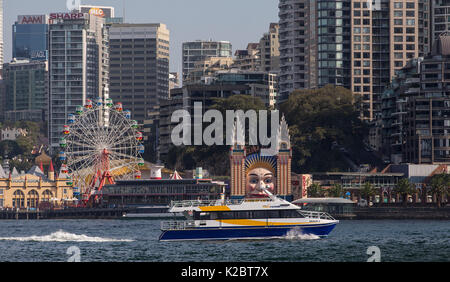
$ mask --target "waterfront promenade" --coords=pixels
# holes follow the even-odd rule
[[[432,206],[417,206],[403,207],[399,206],[365,207],[355,207],[351,217],[331,214],[338,219],[351,219],[355,220],[372,219],[414,219],[445,220],[450,220],[450,205],[439,208]],[[115,219],[122,218],[124,213],[129,212],[129,209],[123,208],[68,208],[66,209],[30,210],[20,210],[8,209],[0,210],[0,219],[23,219],[28,220],[35,219]]]

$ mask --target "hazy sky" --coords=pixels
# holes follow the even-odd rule
[[[130,23],[165,23],[170,31],[170,71],[181,72],[181,43],[198,39],[206,40],[210,39],[231,41],[233,48],[233,54],[235,49],[245,49],[248,42],[258,42],[263,33],[268,31],[270,22],[278,22],[278,0],[125,0],[81,0],[82,4],[102,5],[115,7],[115,17],[121,17],[125,7],[125,22]],[[4,38],[5,46],[4,61],[9,62],[12,56],[11,41],[12,26],[19,15],[47,14],[53,12],[67,12],[66,0],[4,0]]]

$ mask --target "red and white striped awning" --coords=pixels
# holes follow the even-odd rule
[[[173,174],[171,175],[170,179],[175,179],[173,180],[181,179],[182,179],[182,178],[176,170],[175,170]]]

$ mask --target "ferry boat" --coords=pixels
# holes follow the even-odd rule
[[[265,189],[264,190],[269,196],[265,198],[251,198],[238,201],[221,199],[214,201],[182,201],[172,202],[169,211],[173,213],[183,213],[185,220],[162,221],[159,241],[196,240],[214,240],[247,239],[284,238],[290,234],[312,234],[325,238],[334,228],[339,221],[325,212],[305,211],[298,206],[275,196]]]

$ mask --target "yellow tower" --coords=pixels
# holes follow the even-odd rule
[[[245,140],[242,127],[238,118],[234,125],[232,136],[232,144],[230,150],[231,179],[230,183],[231,193],[232,198],[241,198],[245,196],[245,185],[246,181],[245,176],[245,161],[246,157]]]
[[[277,185],[280,196],[288,200],[292,200],[291,174],[291,167],[292,151],[290,141],[289,129],[284,116],[282,116],[278,133],[278,144],[277,167]]]

